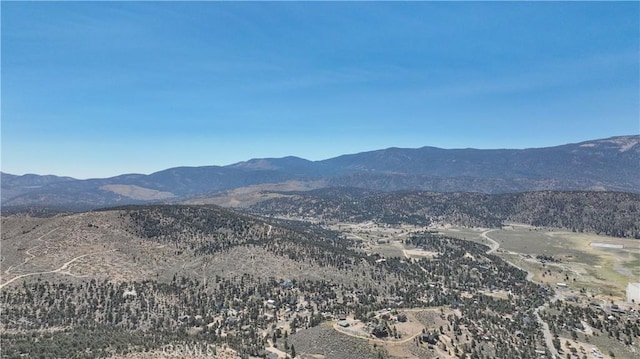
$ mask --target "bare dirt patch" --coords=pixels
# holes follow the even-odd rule
[[[237,188],[232,190],[226,191],[210,196],[191,199],[182,203],[187,204],[213,204],[226,207],[231,207],[244,208],[249,207],[263,201],[274,198],[285,197],[286,195],[272,192],[301,191],[307,191],[320,188],[324,186],[324,181],[289,181],[281,183],[263,184]]]
[[[168,199],[176,197],[173,193],[169,192],[155,190],[134,185],[125,185],[114,184],[110,185],[103,185],[100,189],[118,194],[127,197],[137,200],[159,200]]]
[[[413,258],[415,257],[419,258],[421,257],[432,258],[438,254],[437,252],[421,250],[422,249],[409,249],[403,251],[406,258]]]

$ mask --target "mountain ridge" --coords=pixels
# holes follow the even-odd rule
[[[293,156],[278,158],[256,158],[224,166],[175,167],[148,174],[127,174],[106,178],[79,180],[67,177],[27,175],[17,176],[2,172],[2,206],[85,204],[91,207],[141,203],[165,198],[174,201],[260,184],[274,184],[292,181],[308,182],[321,180],[326,182],[326,187],[358,187],[384,191],[411,190],[454,192],[504,193],[543,190],[602,190],[632,192],[640,192],[640,135],[612,137],[550,147],[522,149],[445,149],[427,146],[416,148],[392,148],[343,155],[323,160],[313,161]]]

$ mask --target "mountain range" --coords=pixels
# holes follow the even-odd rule
[[[640,192],[640,135],[629,135],[543,148],[517,149],[444,149],[432,147],[411,148],[393,148],[346,155],[319,161],[311,161],[296,157],[254,159],[225,166],[177,167],[150,174],[126,174],[108,178],[79,180],[68,177],[1,174],[2,188],[1,199],[3,209],[19,206],[33,206],[56,207],[81,210],[116,205],[156,202],[179,202],[195,197],[212,196],[223,191],[257,185],[286,183],[293,180],[299,183],[313,183],[313,188],[334,187],[351,187],[382,191],[413,190],[445,192],[475,192],[491,194],[549,190],[587,190]]]

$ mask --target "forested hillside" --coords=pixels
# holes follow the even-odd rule
[[[390,193],[348,188],[332,188],[305,192],[291,192],[281,197],[268,200],[255,205],[250,209],[257,213],[321,218],[326,220],[359,221],[372,220],[390,224],[403,222],[427,226],[433,224],[451,223],[455,225],[471,227],[498,227],[505,222],[515,222],[533,225],[563,228],[579,232],[589,232],[620,237],[640,238],[640,194],[613,192],[561,191],[557,192],[549,191],[493,195],[473,193],[395,192]]]

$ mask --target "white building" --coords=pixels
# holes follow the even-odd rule
[[[628,283],[627,290],[627,301],[630,302],[635,302],[636,304],[640,304],[640,283]]]
[[[132,297],[136,297],[137,295],[137,291],[136,293],[135,289],[128,289],[124,291],[122,296],[124,297],[122,298]]]

